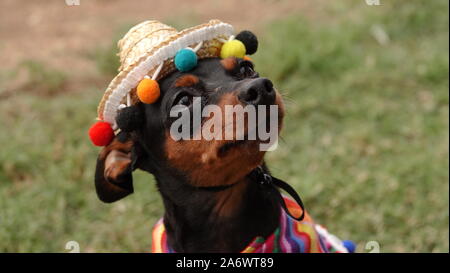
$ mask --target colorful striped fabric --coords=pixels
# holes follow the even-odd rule
[[[288,216],[284,210],[280,208],[281,210],[280,225],[269,237],[265,238],[258,236],[241,252],[244,253],[314,253],[339,252],[347,252],[339,239],[329,233],[322,227],[314,223],[311,218],[306,212],[303,221],[297,221]],[[162,218],[156,224],[153,230],[152,243],[152,253],[171,253],[175,252],[167,245],[167,236]],[[295,216],[300,215],[302,211],[295,201],[286,196],[283,196],[285,203],[291,214]]]

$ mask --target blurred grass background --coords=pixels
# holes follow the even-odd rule
[[[259,33],[260,49],[253,58],[259,74],[271,78],[285,97],[287,112],[283,139],[276,151],[268,154],[267,160],[274,174],[295,186],[313,217],[339,237],[354,240],[358,245],[358,251],[367,252],[365,246],[368,241],[378,241],[381,252],[449,252],[449,188],[448,79],[449,55],[448,0],[427,1],[381,1],[381,6],[368,7],[363,1],[342,1],[324,5],[325,15],[318,20],[304,15],[290,16],[266,23]],[[103,204],[97,199],[93,186],[93,175],[98,149],[90,144],[86,132],[93,121],[104,86],[89,82],[82,92],[55,92],[64,88],[70,75],[54,69],[39,61],[28,60],[15,69],[0,71],[0,140],[3,144],[0,153],[0,252],[64,252],[65,243],[75,239],[83,252],[130,252],[149,251],[151,243],[151,228],[162,214],[162,205],[151,176],[139,171],[134,174],[135,194],[113,204]],[[83,57],[95,60],[99,77],[111,79],[117,69],[116,40],[128,29],[128,25],[119,29],[110,46],[104,45],[92,49]],[[11,95],[1,86],[20,73],[28,73],[28,81]],[[183,26],[199,23],[190,17],[186,19],[170,19],[172,23]]]

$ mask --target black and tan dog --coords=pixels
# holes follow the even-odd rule
[[[176,252],[239,252],[257,236],[267,237],[276,229],[280,215],[279,205],[275,200],[268,198],[257,183],[250,183],[248,174],[263,163],[264,152],[259,151],[258,140],[239,141],[213,140],[184,140],[176,142],[169,135],[171,120],[168,110],[175,104],[191,105],[193,97],[201,97],[208,103],[220,106],[241,104],[266,105],[277,104],[280,110],[278,115],[280,130],[283,117],[283,101],[269,79],[259,77],[253,69],[253,64],[249,61],[231,57],[226,59],[213,58],[201,60],[196,68],[188,73],[176,72],[160,82],[162,96],[158,103],[137,105],[142,115],[142,125],[131,133],[123,133],[101,151],[98,159],[95,178],[96,189],[100,199],[105,202],[113,202],[133,193],[132,176],[131,172],[136,168],[152,173],[156,179],[165,207],[164,221],[167,231],[168,242]]]
[[[147,21],[131,29],[119,43],[122,67],[119,74],[110,84],[99,107],[99,119],[107,121],[97,123],[89,133],[95,145],[105,146],[98,156],[95,178],[96,191],[101,200],[108,203],[116,201],[133,192],[132,172],[137,168],[154,175],[165,209],[164,218],[153,228],[153,252],[309,252],[346,251],[323,228],[315,224],[304,210],[300,198],[289,185],[271,175],[264,163],[264,152],[259,145],[268,141],[258,135],[256,139],[248,137],[251,132],[272,120],[277,120],[274,130],[276,137],[282,129],[284,113],[282,98],[269,79],[259,77],[252,62],[244,55],[256,52],[257,40],[251,32],[243,31],[235,37],[231,35],[232,27],[217,20],[213,20],[206,24],[179,32],[156,21]],[[209,123],[219,124],[220,132],[227,132],[229,124],[225,124],[228,106],[250,106],[279,109],[274,115],[272,111],[257,112],[257,123],[252,124],[246,115],[233,116],[231,128],[236,129],[238,124],[243,124],[245,137],[241,140],[234,131],[232,139],[220,138],[207,139],[199,132]],[[193,98],[200,98],[200,107],[214,106],[221,113],[201,117],[199,128],[190,128],[188,133],[199,138],[175,140],[172,134],[171,127],[175,122],[170,110],[182,105],[195,119],[195,102],[199,100]],[[295,200],[282,196],[277,188],[284,188]],[[139,100],[133,102],[131,95],[137,94]],[[112,128],[120,128],[120,133],[114,134]]]

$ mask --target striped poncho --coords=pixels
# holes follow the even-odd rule
[[[241,251],[243,253],[274,253],[278,252],[285,253],[315,253],[338,252],[347,252],[341,241],[334,236],[330,234],[322,227],[314,223],[310,216],[306,212],[303,221],[297,221],[288,216],[284,210],[280,208],[281,210],[280,223],[277,229],[271,235],[266,238],[259,236],[255,238],[246,248]],[[167,243],[167,235],[162,218],[156,224],[153,230],[152,241],[152,252],[155,253],[175,253]],[[292,215],[300,215],[302,211],[295,201],[288,197],[283,196],[286,205]]]

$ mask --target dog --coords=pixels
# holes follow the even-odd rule
[[[223,59],[219,58],[207,58],[199,61],[197,66],[189,72],[176,71],[160,81],[161,97],[155,104],[139,104],[134,106],[139,114],[141,126],[129,132],[122,132],[116,136],[112,142],[101,150],[98,157],[95,175],[95,186],[99,199],[110,204],[134,192],[132,174],[136,168],[154,175],[165,209],[163,218],[155,227],[153,235],[153,252],[250,252],[255,250],[265,252],[263,248],[281,252],[328,252],[334,246],[335,252],[346,252],[345,248],[338,246],[322,227],[316,225],[308,214],[291,199],[283,197],[288,210],[306,214],[301,222],[289,217],[281,207],[279,198],[274,198],[274,187],[261,185],[253,175],[257,169],[262,176],[272,178],[264,160],[265,152],[259,149],[260,140],[184,140],[176,141],[168,134],[173,121],[169,114],[169,109],[175,105],[192,106],[193,97],[201,97],[203,105],[215,105],[223,109],[227,105],[277,106],[279,110],[276,118],[278,122],[278,134],[282,129],[285,111],[282,97],[270,80],[259,76],[251,60],[233,57]],[[287,240],[280,234],[280,220],[284,217],[284,226],[290,225],[298,230],[291,230],[291,236],[298,236],[299,242],[294,246],[275,246],[277,240]],[[272,118],[268,115],[260,118]]]

